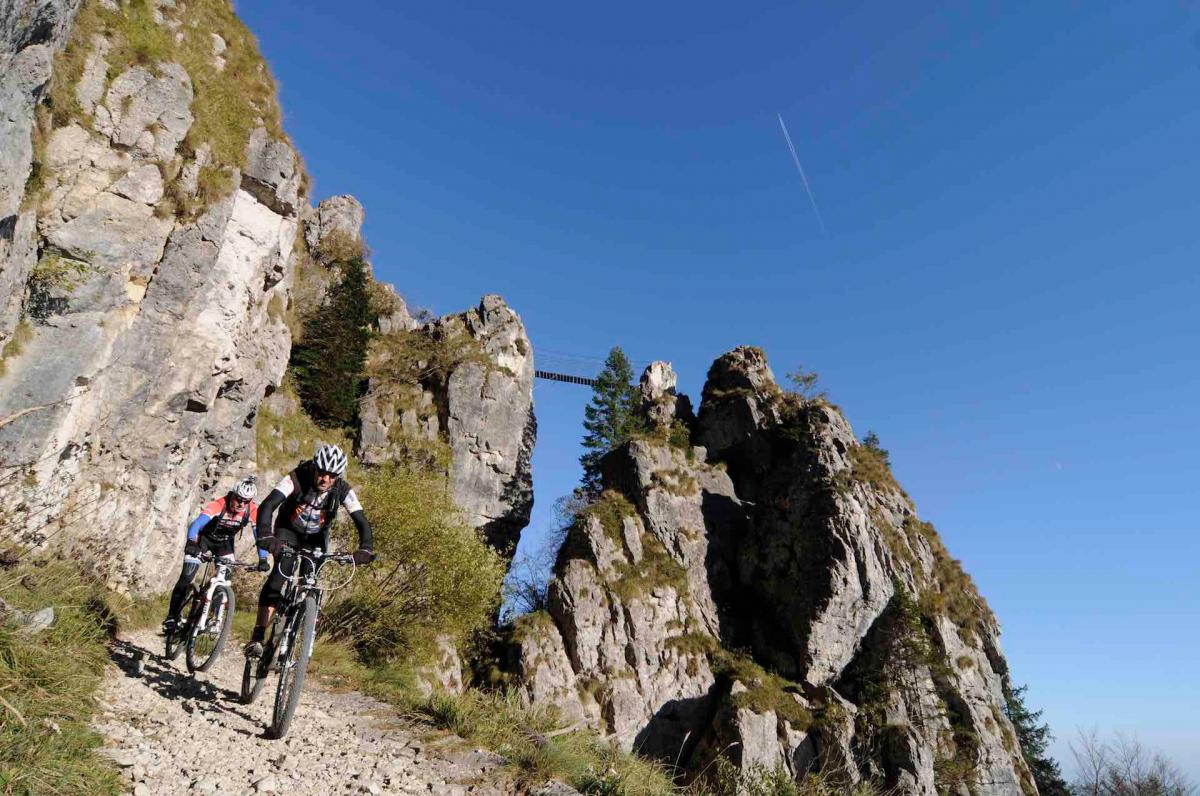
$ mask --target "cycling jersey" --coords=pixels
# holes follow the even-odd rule
[[[330,489],[323,492],[317,490],[311,478],[298,467],[294,472],[283,477],[274,488],[285,498],[276,522],[276,527],[283,525],[304,536],[321,533],[328,528],[335,516],[339,502],[350,514],[363,509],[353,489],[340,478]]]
[[[227,507],[227,496],[223,496],[205,505],[200,514],[188,527],[188,541],[196,542],[203,535],[219,542],[231,540],[247,525],[257,522],[258,506],[252,501],[241,512],[235,512]]]
[[[369,550],[372,546],[372,531],[359,500],[354,491],[342,477],[336,478],[328,490],[322,492],[316,488],[316,467],[310,459],[301,463],[290,473],[282,478],[264,502],[255,527],[256,539],[294,534],[302,546],[328,548],[328,533],[340,506],[345,508],[358,531],[360,548]],[[260,546],[259,553],[260,559],[265,559],[267,552]]]

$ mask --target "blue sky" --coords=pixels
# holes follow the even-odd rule
[[[1200,539],[1195,501],[1200,473],[1200,326],[1196,319],[1200,215],[1200,14],[1195,3],[764,4],[736,9],[731,4],[410,4],[259,1],[239,4],[281,83],[287,127],[306,159],[318,197],[351,192],[364,201],[376,272],[415,304],[450,313],[498,291],[522,314],[537,349],[599,358],[618,343],[636,360],[668,359],[696,399],[711,360],[739,343],[762,345],[780,377],[801,363],[815,371],[859,432],[877,431],[903,484],[977,582],[1002,622],[1010,665],[1061,740],[1053,749],[1069,768],[1064,742],[1080,727],[1133,731],[1200,777]],[[553,500],[575,485],[585,388],[539,382],[534,392],[540,428],[535,464],[536,510],[530,540],[545,533]],[[776,112],[786,120],[826,223],[823,235],[780,134]]]

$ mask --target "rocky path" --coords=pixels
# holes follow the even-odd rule
[[[345,793],[394,794],[511,794],[496,755],[468,748],[454,736],[436,736],[401,718],[392,707],[357,692],[331,693],[310,679],[288,737],[278,741],[264,738],[273,699],[274,678],[253,705],[242,705],[238,699],[243,657],[232,643],[208,674],[188,675],[182,656],[174,664],[161,657],[162,639],[151,630],[130,634],[113,646],[113,665],[102,688],[100,710],[95,725],[107,740],[107,753],[119,764],[132,794],[322,794]]]

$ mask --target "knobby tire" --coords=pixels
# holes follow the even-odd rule
[[[206,672],[215,662],[220,655],[228,639],[232,629],[233,615],[235,608],[235,598],[231,588],[227,586],[218,586],[213,593],[212,602],[209,608],[208,622],[211,628],[213,622],[220,618],[221,625],[215,636],[212,648],[205,653],[202,646],[198,652],[197,646],[203,644],[206,637],[214,638],[198,626],[198,619],[191,627],[187,639],[186,663],[190,672]]]
[[[257,699],[263,688],[270,669],[270,663],[276,647],[274,642],[276,635],[273,629],[270,638],[263,641],[263,654],[257,658],[247,657],[245,660],[240,695],[240,701],[244,704],[251,704]]]
[[[165,656],[169,661],[174,661],[184,649],[184,640],[190,636],[192,624],[192,613],[199,595],[193,585],[189,591],[180,609],[179,616],[184,618],[179,621],[176,628],[165,636]]]
[[[269,736],[278,739],[285,736],[298,706],[314,639],[317,614],[316,599],[311,595],[305,598],[298,611],[289,621],[287,630],[289,642],[287,660],[280,660],[280,670],[272,721]]]

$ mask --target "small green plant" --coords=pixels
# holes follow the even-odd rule
[[[89,263],[65,257],[55,253],[48,253],[40,259],[33,269],[27,283],[28,297],[26,303],[26,311],[29,317],[36,319],[44,319],[54,312],[58,300],[54,294],[59,293],[71,294],[97,269]]]
[[[794,392],[807,401],[814,401],[826,399],[826,392],[819,388],[820,377],[818,373],[806,370],[803,365],[799,365],[796,370],[786,375],[794,387]]]
[[[0,377],[7,373],[7,365],[8,361],[17,357],[23,352],[25,346],[33,339],[34,333],[32,325],[26,320],[22,320],[14,330],[12,335],[0,349]]]

